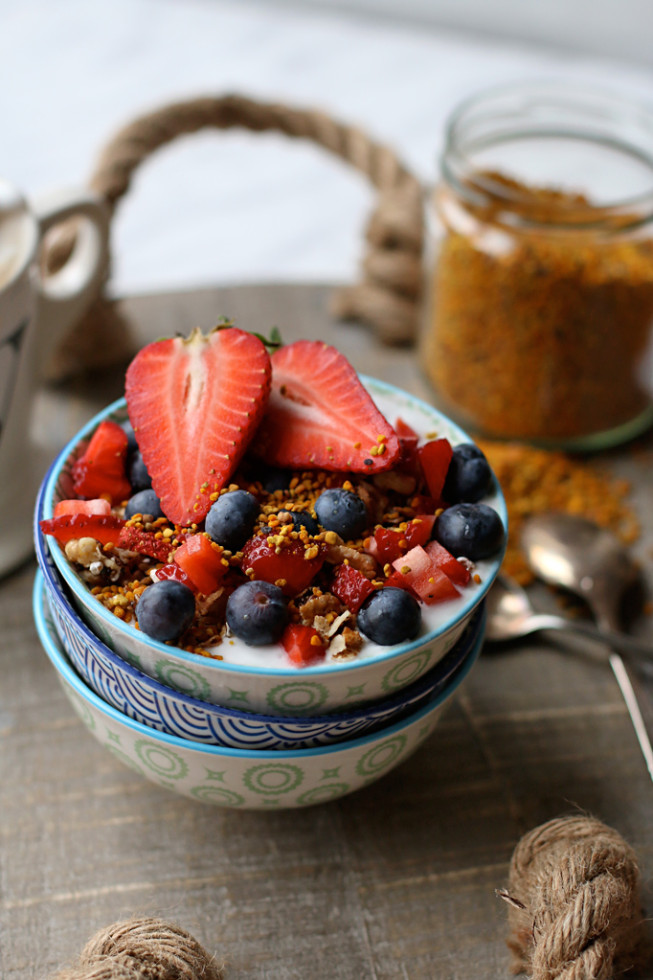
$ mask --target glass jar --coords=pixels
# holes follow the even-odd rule
[[[529,84],[493,90],[465,102],[450,119],[431,211],[433,245],[428,299],[420,343],[421,362],[435,388],[440,406],[467,428],[490,437],[519,439],[546,446],[586,450],[597,449],[629,439],[653,423],[653,112],[600,92],[553,84]]]

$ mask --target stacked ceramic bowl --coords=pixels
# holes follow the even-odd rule
[[[382,776],[405,758],[432,734],[443,708],[474,665],[484,638],[483,600],[497,572],[502,554],[484,563],[482,579],[449,615],[425,626],[417,640],[384,649],[371,656],[304,668],[248,666],[199,655],[152,639],[114,615],[94,597],[53,538],[44,538],[38,521],[51,516],[57,501],[69,496],[70,468],[82,445],[104,418],[126,419],[124,403],[118,402],[92,420],[60,454],[41,486],[35,513],[35,548],[40,569],[34,589],[34,616],[41,641],[75,710],[96,738],[123,762],[157,784],[197,799],[223,806],[253,808],[306,806],[340,797]],[[376,387],[397,403],[398,414],[423,413],[430,426],[456,443],[470,441],[464,433],[430,407],[395,389],[366,379],[373,395]],[[506,524],[505,504],[497,487],[489,501]]]

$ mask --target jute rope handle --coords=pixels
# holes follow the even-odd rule
[[[640,877],[635,853],[616,831],[591,817],[581,816],[551,820],[527,834],[517,844],[511,862],[508,888],[497,893],[510,904],[511,937],[508,944],[514,955],[513,972],[528,971],[531,980],[609,980],[623,972],[645,967],[651,960],[643,945],[643,920],[640,902]],[[57,974],[52,980],[223,980],[223,969],[191,935],[179,927],[154,918],[135,918],[103,928],[84,948],[77,963]]]
[[[366,176],[378,192],[378,199],[366,230],[366,250],[362,264],[362,278],[356,285],[339,290],[332,298],[331,312],[339,318],[359,320],[372,326],[383,343],[409,343],[415,338],[422,288],[422,256],[424,232],[423,188],[391,149],[372,140],[359,128],[339,122],[323,112],[260,101],[237,95],[199,98],[170,105],[141,116],[120,130],[103,149],[90,180],[90,186],[105,200],[112,214],[126,193],[139,166],[157,150],[177,138],[206,128],[225,129],[240,127],[256,132],[276,131],[293,138],[310,140],[348,162]],[[45,262],[50,269],[59,267],[69,253],[74,232],[69,229],[50,241]],[[96,304],[75,334],[76,343],[99,322],[104,330],[108,330],[107,313]],[[88,341],[82,340],[82,350],[90,354]]]

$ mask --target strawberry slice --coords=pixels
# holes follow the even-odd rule
[[[132,491],[126,475],[125,465],[128,447],[128,438],[122,427],[112,420],[105,419],[100,424],[92,436],[84,453],[73,464],[72,471],[74,492],[80,497],[96,499],[102,494],[109,494],[113,503],[119,503],[129,497]]]
[[[348,360],[335,348],[318,341],[301,340],[281,348],[272,355],[272,389],[267,411],[251,448],[269,464],[291,468],[321,468],[334,471],[375,473],[390,469],[397,461],[401,452],[399,441],[392,427],[378,410]]]
[[[126,378],[126,397],[129,414],[147,470],[164,512],[172,523],[186,525],[202,521],[211,506],[210,496],[223,488],[237,467],[262,417],[269,394],[271,370],[269,357],[263,343],[253,335],[232,327],[217,328],[206,337],[196,328],[187,339],[177,338],[155,342],[142,349],[129,366]]]
[[[436,500],[440,499],[447,473],[453,454],[452,446],[446,438],[440,438],[429,442],[418,449],[418,456],[428,488],[430,496]]]
[[[40,520],[39,525],[43,533],[54,536],[60,544],[65,545],[68,541],[88,537],[93,538],[103,544],[117,543],[124,528],[125,521],[110,514],[86,514],[78,512],[58,515],[50,519]]]
[[[164,564],[169,562],[171,555],[177,546],[170,537],[165,537],[161,532],[149,531],[145,530],[141,527],[127,523],[122,527],[117,543],[120,548],[148,556]]]
[[[88,516],[95,515],[111,515],[111,507],[109,501],[103,497],[97,499],[87,500],[67,499],[57,502],[54,509],[54,518],[64,515],[77,514],[83,514]]]

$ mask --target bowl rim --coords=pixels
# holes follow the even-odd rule
[[[37,568],[32,591],[32,610],[38,636],[48,658],[60,677],[76,693],[102,714],[144,737],[163,742],[180,750],[198,751],[210,756],[224,756],[245,759],[278,760],[284,758],[299,760],[314,756],[321,757],[358,748],[395,735],[424,719],[448,699],[468,675],[479,656],[483,639],[482,635],[478,635],[475,646],[445,689],[416,712],[409,715],[394,724],[369,734],[327,746],[290,750],[256,750],[238,749],[201,743],[160,732],[131,719],[105,702],[80,679],[52,637],[43,611],[45,586],[41,570]]]
[[[499,515],[505,531],[501,549],[491,561],[491,568],[478,590],[466,598],[454,617],[445,624],[408,642],[392,646],[387,651],[351,663],[309,666],[299,669],[295,667],[279,667],[269,668],[231,663],[225,660],[215,660],[161,642],[148,637],[146,645],[160,655],[174,658],[193,667],[207,666],[220,672],[242,676],[287,680],[299,677],[321,680],[350,673],[368,666],[387,663],[428,646],[451,630],[474,609],[487,594],[499,571],[507,546],[508,518],[505,500],[498,481],[493,473],[494,495],[496,502],[492,505]],[[36,524],[40,509],[46,519],[53,516],[52,502],[57,481],[64,462],[81,441],[92,433],[102,420],[125,411],[127,401],[120,397],[91,418],[69,441],[54,460],[40,487],[36,505]],[[359,377],[367,390],[377,388],[381,394],[408,399],[417,409],[443,421],[461,442],[473,442],[472,437],[440,411],[420,398],[387,382],[360,373]],[[83,604],[87,606],[90,594],[68,562],[61,547],[47,537],[47,545],[56,565],[70,589]],[[94,608],[99,618],[127,637],[134,637],[134,628],[111,615],[99,601]]]
[[[366,703],[359,710],[335,711],[327,715],[296,715],[280,716],[246,711],[205,701],[167,686],[157,679],[146,674],[107,646],[86,624],[75,610],[65,593],[65,584],[59,580],[57,568],[47,561],[47,548],[42,534],[39,530],[35,537],[35,545],[38,563],[46,592],[49,584],[56,594],[57,604],[63,608],[62,614],[74,625],[87,645],[99,648],[99,652],[128,675],[166,697],[172,696],[188,707],[217,713],[236,720],[255,722],[268,725],[293,725],[307,728],[322,724],[361,721],[374,714],[374,708],[388,709],[401,706],[411,694],[411,688],[415,688],[414,696],[418,695],[424,687],[428,690],[425,678],[455,652],[457,647],[464,641],[464,648],[456,654],[457,664],[449,673],[453,674],[471,652],[478,636],[484,630],[485,618],[485,599],[475,608],[457,643],[432,668],[409,685],[389,696]],[[446,683],[448,677],[439,683]]]

